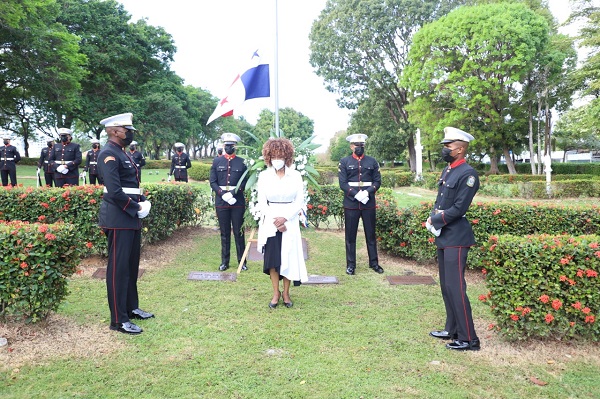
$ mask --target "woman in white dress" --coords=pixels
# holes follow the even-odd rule
[[[303,254],[299,222],[298,218],[304,204],[304,194],[302,177],[298,171],[291,168],[294,152],[294,148],[291,142],[284,138],[271,138],[264,144],[262,154],[268,168],[260,173],[257,186],[258,202],[261,217],[259,223],[257,250],[264,253],[264,261],[263,272],[270,276],[273,289],[273,296],[269,304],[270,309],[274,309],[282,298],[285,306],[289,308],[293,306],[289,291],[292,280],[295,286],[308,280],[307,272]],[[283,279],[283,291],[280,291],[279,281]]]

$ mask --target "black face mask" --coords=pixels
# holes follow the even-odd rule
[[[359,157],[363,155],[365,150],[364,146],[356,146],[354,149],[354,154]]]
[[[123,142],[124,146],[129,146],[133,140],[135,131],[130,129],[127,129],[126,133],[125,131],[125,139],[123,139]]]
[[[48,142],[47,144],[48,148],[52,148],[53,147],[53,143],[52,142]]]
[[[8,145],[9,144],[9,140],[5,140],[3,141],[4,145]]]
[[[61,136],[61,142],[66,143],[68,140],[68,136]]]
[[[181,154],[183,152],[183,148],[177,148],[176,151],[177,153]]]
[[[98,149],[99,147],[99,145],[97,144],[93,144],[92,148],[94,149]]]
[[[446,162],[450,163],[454,162],[456,158],[451,155],[452,150],[450,148],[444,147],[442,150],[442,159]]]
[[[135,145],[132,145],[129,147],[131,151],[135,151],[136,148]]]
[[[234,145],[228,144],[224,146],[224,150],[226,154],[230,155],[234,154],[235,150],[235,149]]]

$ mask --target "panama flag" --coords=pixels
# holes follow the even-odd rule
[[[227,95],[219,101],[215,110],[207,121],[207,125],[219,117],[232,116],[234,109],[241,105],[244,101],[255,98],[266,97],[270,97],[269,64],[260,64],[260,56],[257,49],[252,55],[249,68],[242,73],[237,75],[227,92]]]

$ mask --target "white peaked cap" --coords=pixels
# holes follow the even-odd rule
[[[67,128],[59,128],[58,131],[59,135],[63,135],[67,134],[70,135],[72,134],[72,130]]]
[[[231,133],[224,133],[221,135],[221,139],[224,144],[234,144],[240,141],[241,141],[241,139],[237,134]]]
[[[129,144],[132,145],[138,145],[137,141],[133,141]]]
[[[132,129],[135,129],[132,124],[133,113],[124,113],[105,118],[99,122],[106,127],[124,127]]]
[[[368,137],[366,134],[359,133],[357,134],[353,134],[347,137],[346,140],[351,143],[365,143],[365,142]]]
[[[99,144],[100,142],[99,140],[94,138],[95,139],[92,139],[90,140],[91,144]]]
[[[180,142],[176,142],[174,145],[175,148],[182,147],[184,147],[184,144]]]
[[[4,140],[12,140],[11,136],[7,135],[3,135],[2,138]]]
[[[444,139],[439,144],[445,144],[456,141],[471,142],[469,141],[475,140],[473,136],[459,129],[452,127],[444,127]]]

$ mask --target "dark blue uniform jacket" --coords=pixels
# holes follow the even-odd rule
[[[381,176],[378,162],[372,157],[364,155],[360,158],[354,155],[342,158],[338,166],[338,175],[339,185],[344,194],[343,206],[347,209],[371,209],[376,207],[375,193],[381,187]],[[366,190],[369,194],[369,201],[365,204],[353,198],[361,190]]]
[[[247,179],[244,179],[237,192],[233,192],[247,168],[244,162],[244,159],[236,156],[231,157],[225,155],[214,158],[213,163],[210,170],[209,181],[212,190],[216,193],[215,207],[229,207],[231,206],[220,197],[227,192],[231,192],[237,200],[233,207],[245,206],[244,190]]]

